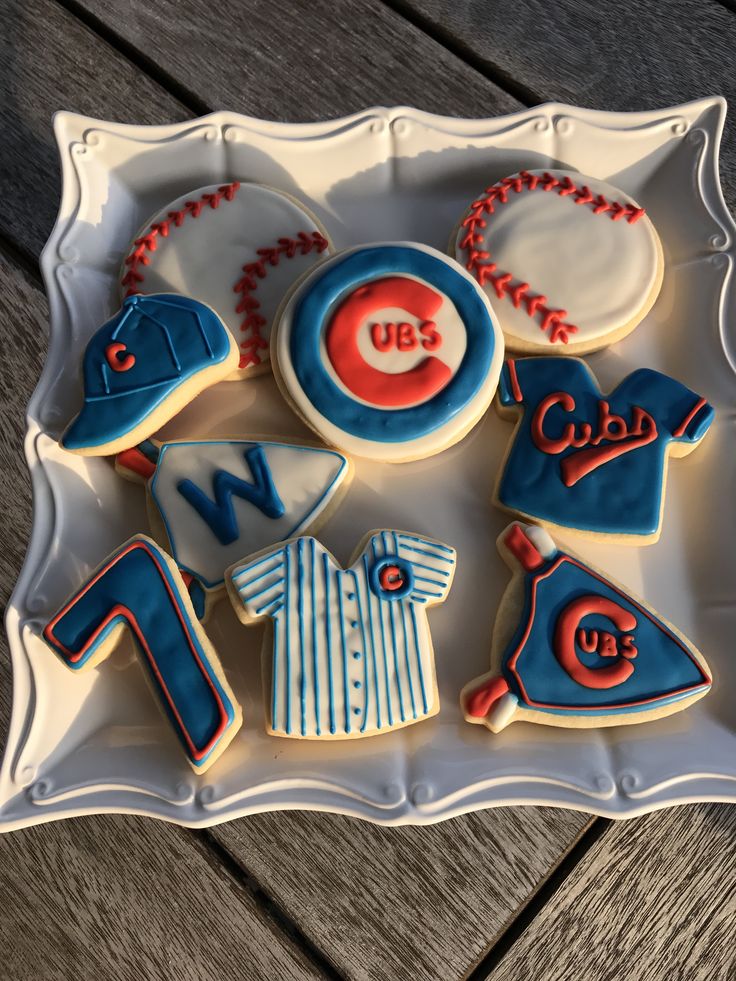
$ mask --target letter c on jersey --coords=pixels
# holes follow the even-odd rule
[[[441,295],[426,284],[400,276],[390,276],[357,288],[338,306],[326,330],[325,341],[328,356],[337,375],[351,393],[373,405],[398,408],[429,400],[448,384],[452,375],[450,368],[438,358],[433,356],[426,357],[412,368],[402,372],[390,373],[379,370],[366,362],[358,348],[358,336],[361,326],[370,315],[382,309],[397,307],[425,322],[430,321],[443,302]]]
[[[624,683],[635,670],[631,659],[624,656],[613,664],[597,668],[590,668],[581,661],[576,649],[576,634],[583,618],[589,615],[596,614],[606,617],[614,624],[617,629],[630,635],[637,625],[636,617],[611,600],[600,596],[584,595],[570,602],[558,617],[554,635],[554,650],[557,660],[570,677],[579,684],[587,688],[608,689]]]

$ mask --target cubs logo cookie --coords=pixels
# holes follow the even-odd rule
[[[605,347],[632,331],[652,307],[660,290],[663,276],[663,253],[657,232],[644,209],[618,188],[601,180],[565,170],[536,170],[519,172],[492,185],[472,203],[452,238],[450,251],[478,281],[488,295],[499,318],[507,346],[514,351],[582,353]]]
[[[366,536],[345,570],[315,538],[301,537],[249,557],[227,572],[227,589],[239,618],[246,624],[268,617],[271,627],[264,638],[263,663],[271,665],[270,679],[264,678],[269,710],[267,731],[274,735],[314,739],[339,739],[365,737],[413,724],[438,713],[439,705],[432,645],[426,613],[429,607],[445,601],[453,580],[456,558],[454,549],[430,539],[398,531],[375,531]]]
[[[327,234],[314,216],[290,195],[262,185],[235,181],[227,184],[201,187],[174,200],[147,221],[134,240],[121,268],[120,281],[122,297],[138,293],[179,293],[193,297],[214,308],[233,335],[239,350],[239,363],[232,376],[235,380],[269,368],[269,336],[273,318],[284,294],[299,277],[332,250]]]
[[[603,395],[589,366],[577,358],[539,358],[507,359],[502,370],[497,399],[499,413],[518,422],[494,492],[499,506],[552,527],[563,527],[595,536],[607,536],[641,545],[657,540],[660,534],[669,456],[681,457],[691,452],[707,434],[715,412],[703,397],[658,371],[642,367],[625,377],[611,394]]]
[[[493,634],[492,671],[463,688],[461,704],[466,720],[498,732],[514,721],[527,721],[563,727],[597,727],[641,723],[680,711],[708,693],[712,684],[709,668],[701,653],[671,625],[625,590],[572,555],[559,550],[543,528],[512,523],[498,539],[499,550],[514,572],[499,609]]]
[[[231,439],[205,439],[164,442],[147,441],[118,455],[115,465],[120,474],[147,485],[147,500],[152,531],[173,556],[189,588],[190,598],[200,619],[206,616],[210,601],[223,589],[225,570],[242,557],[280,541],[323,525],[346,491],[352,476],[352,466],[344,455],[329,449],[261,440]]]
[[[150,539],[139,534],[114,551],[55,615],[43,630],[43,638],[66,666],[74,671],[88,670],[104,661],[114,650],[127,630],[131,633],[153,691],[171,723],[195,772],[204,772],[230,743],[242,724],[242,711],[226,680],[216,653],[198,622],[174,561]]]
[[[471,276],[448,257],[427,246],[411,243],[391,243],[352,248],[322,263],[299,284],[285,304],[272,337],[272,357],[279,386],[296,412],[328,443],[356,455],[393,463],[430,456],[458,441],[483,415],[495,392],[503,356],[503,339],[486,296]]]
[[[203,390],[230,375],[239,362],[236,344],[218,316],[209,306],[187,297],[163,294],[147,296],[132,296],[123,301],[120,311],[94,334],[87,346],[83,360],[84,405],[62,436],[61,443],[65,449],[83,455],[111,455],[146,439],[172,418]]]

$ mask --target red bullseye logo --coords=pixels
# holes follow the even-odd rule
[[[555,656],[562,667],[573,680],[584,687],[596,689],[608,689],[624,683],[634,672],[632,661],[637,655],[633,632],[638,623],[634,615],[613,601],[601,596],[586,595],[573,600],[560,614],[555,627],[554,642]],[[585,617],[594,614],[607,618],[621,634],[617,637],[608,631],[582,629],[581,622]],[[616,658],[614,663],[595,668],[582,663],[576,647],[588,653],[595,653],[604,658]]]
[[[326,329],[325,342],[328,357],[336,374],[344,386],[357,397],[373,405],[391,408],[401,408],[431,399],[449,383],[454,372],[434,353],[442,348],[443,338],[434,318],[444,301],[442,295],[424,283],[404,277],[391,276],[358,287],[337,307]],[[380,353],[416,351],[427,354],[410,369],[399,372],[385,372],[367,362],[360,350],[358,340],[361,327],[373,314],[390,308],[398,308],[421,322],[416,327],[411,323],[374,321],[369,324],[370,339],[374,349]]]

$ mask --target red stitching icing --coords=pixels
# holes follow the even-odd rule
[[[261,363],[260,349],[268,347],[268,342],[261,336],[260,329],[268,323],[258,311],[261,303],[252,295],[257,287],[257,280],[266,277],[266,264],[277,266],[282,255],[292,259],[296,254],[305,255],[315,250],[321,254],[330,244],[319,232],[310,233],[299,232],[297,238],[279,238],[277,246],[256,250],[259,259],[243,266],[244,276],[235,284],[234,291],[243,294],[235,312],[247,314],[240,326],[241,331],[251,333],[239,346],[244,352],[240,358],[240,368]],[[186,201],[181,209],[169,212],[166,218],[152,224],[147,232],[133,242],[133,248],[123,262],[127,269],[121,280],[121,285],[127,288],[126,297],[141,292],[140,287],[145,278],[143,268],[151,263],[149,254],[156,251],[159,237],[167,239],[173,226],[180,227],[188,217],[197,218],[206,206],[216,210],[222,200],[232,201],[240,188],[240,182],[235,181],[219,187],[216,192],[202,194],[200,199]]]
[[[479,248],[483,241],[482,229],[487,228],[488,216],[493,215],[497,206],[508,203],[510,193],[538,190],[549,192],[556,189],[560,196],[574,196],[574,205],[590,205],[593,215],[608,214],[612,221],[624,219],[630,224],[635,224],[646,212],[632,205],[609,201],[602,195],[595,196],[586,185],[576,185],[568,175],[559,180],[547,172],[540,176],[522,170],[518,175],[506,178],[486,189],[483,196],[472,203],[470,212],[461,224],[467,231],[460,242],[460,248],[468,251],[467,269],[474,275],[481,286],[492,285],[499,299],[509,297],[517,309],[523,306],[530,317],[541,316],[540,329],[549,335],[549,343],[568,343],[569,336],[579,330],[575,325],[565,322],[567,310],[550,308],[545,295],[531,293],[530,284],[518,280],[510,273],[497,270],[496,263],[490,261],[490,253]]]
[[[239,345],[244,352],[240,359],[240,368],[261,363],[260,349],[268,347],[268,343],[261,335],[261,329],[268,322],[259,312],[261,303],[254,295],[259,281],[267,276],[267,266],[277,267],[282,256],[291,259],[297,254],[306,255],[315,250],[320,254],[330,246],[327,240],[318,230],[308,234],[300,230],[296,238],[283,237],[276,240],[278,245],[256,249],[259,258],[242,266],[243,275],[234,286],[234,292],[241,294],[241,298],[236,307],[236,312],[246,314],[239,328],[250,335]]]

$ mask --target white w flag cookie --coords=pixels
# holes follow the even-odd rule
[[[363,541],[347,569],[342,569],[328,551],[312,537],[301,537],[250,557],[229,570],[226,578],[230,599],[244,624],[269,617],[273,628],[266,634],[264,654],[272,653],[272,680],[268,731],[275,735],[308,738],[345,738],[366,736],[402,727],[435,715],[439,710],[433,651],[426,613],[428,607],[446,600],[457,562],[454,548],[403,531],[374,531]]]

